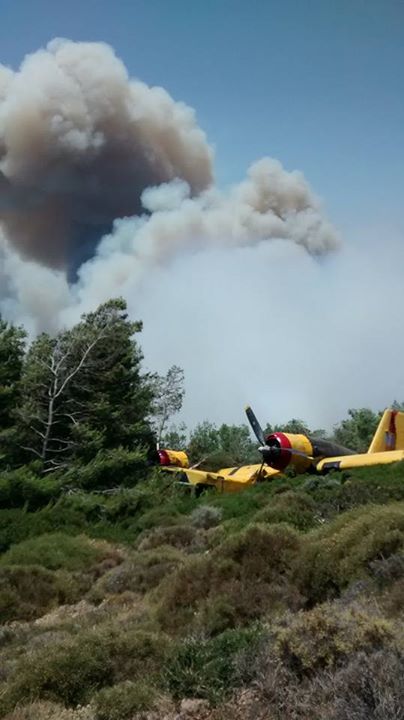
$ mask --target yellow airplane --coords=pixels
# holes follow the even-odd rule
[[[247,417],[259,443],[259,450],[262,456],[262,463],[237,467],[224,468],[216,472],[198,470],[195,466],[190,467],[187,455],[184,451],[158,450],[159,462],[162,469],[178,474],[180,482],[194,486],[198,492],[212,486],[220,492],[234,492],[263,481],[267,481],[282,474],[288,467],[292,467],[297,473],[306,472],[326,473],[331,470],[338,470],[404,461],[404,413],[391,409],[385,410],[367,452],[359,454],[331,441],[299,434],[275,432],[265,436],[263,431],[252,409],[248,406],[246,410]]]

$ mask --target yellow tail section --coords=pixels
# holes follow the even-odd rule
[[[396,411],[388,408],[383,414],[367,453],[375,453],[396,450],[404,450],[404,412]]]

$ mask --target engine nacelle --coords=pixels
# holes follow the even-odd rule
[[[157,450],[159,460],[159,464],[163,466],[173,466],[183,468],[189,468],[189,462],[187,454],[183,451],[175,451],[167,449]]]
[[[263,458],[266,463],[275,469],[281,471],[285,470],[289,466],[293,466],[297,472],[304,472],[309,469],[312,463],[324,457],[329,457],[342,456],[354,454],[353,451],[337,444],[332,441],[314,437],[309,437],[302,434],[293,434],[280,432],[276,432],[266,436],[266,448],[262,450]]]
[[[269,465],[275,469],[281,471],[285,470],[288,466],[293,465],[298,472],[303,472],[309,468],[312,461],[313,453],[313,446],[310,440],[307,436],[300,434],[293,434],[280,432],[276,432],[266,436],[266,445],[269,448],[262,451],[264,461]]]

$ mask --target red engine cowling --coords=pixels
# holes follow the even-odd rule
[[[189,464],[188,457],[184,451],[175,451],[168,449],[160,449],[156,452],[158,452],[159,464],[162,466],[172,466],[177,467],[188,468]]]
[[[280,432],[276,432],[266,436],[266,444],[270,449],[269,451],[265,450],[263,452],[263,459],[272,467],[280,471],[284,470],[292,461],[293,455],[291,451],[293,447],[292,443],[287,434]]]

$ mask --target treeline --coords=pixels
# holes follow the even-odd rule
[[[12,492],[17,503],[29,493],[42,491],[44,498],[52,498],[65,489],[103,490],[123,486],[132,486],[148,476],[150,465],[154,463],[156,445],[186,450],[192,462],[211,469],[260,461],[256,443],[247,425],[216,425],[206,420],[189,433],[184,425],[169,425],[173,415],[181,409],[184,393],[184,373],[178,365],[170,368],[165,376],[142,372],[142,353],[137,338],[143,324],[128,320],[125,300],[115,299],[103,304],[94,312],[85,314],[75,326],[54,336],[43,333],[28,344],[24,329],[0,320],[0,448],[1,494],[5,499]],[[334,440],[357,451],[366,451],[381,414],[368,409],[349,410],[348,418],[334,428]],[[294,419],[282,426],[266,426],[266,432],[278,430],[324,436],[324,430],[313,430],[300,420]]]
[[[38,493],[46,500],[59,495],[62,489],[76,488],[99,490],[120,486],[132,486],[146,477],[155,458],[156,438],[162,431],[169,415],[181,407],[183,392],[183,374],[181,368],[171,367],[166,376],[141,372],[142,353],[136,338],[142,327],[141,322],[132,322],[128,319],[125,302],[121,299],[115,299],[101,305],[95,312],[83,315],[81,321],[73,327],[54,336],[43,333],[28,344],[24,329],[0,320],[0,502],[4,508],[9,500],[13,506]]]

